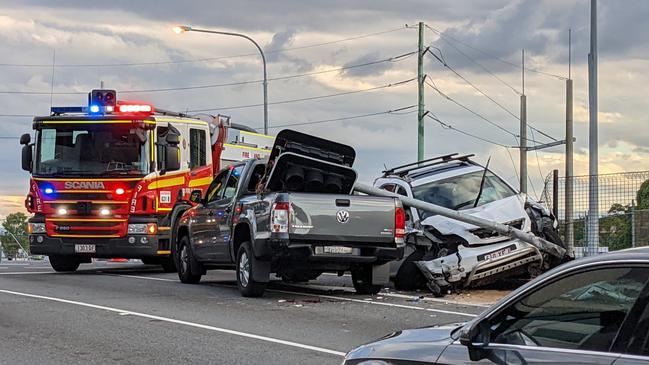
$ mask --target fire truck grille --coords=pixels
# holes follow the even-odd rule
[[[47,232],[54,236],[67,237],[77,237],[81,238],[86,237],[95,237],[99,236],[118,237],[122,235],[124,225],[126,220],[120,219],[108,219],[104,220],[86,219],[53,219],[47,221]]]
[[[113,199],[112,193],[59,193],[56,197],[57,200],[109,200]]]

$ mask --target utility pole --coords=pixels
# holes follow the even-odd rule
[[[590,48],[588,73],[589,75],[589,198],[588,231],[587,239],[588,248],[587,253],[592,256],[598,252],[599,240],[599,212],[598,179],[598,97],[597,93],[598,89],[598,68],[597,63],[598,59],[597,50],[597,0],[591,0]]]
[[[424,23],[419,21],[418,28],[419,32],[418,43],[418,161],[422,161],[424,158],[424,74],[423,69],[424,49]]]
[[[564,216],[565,224],[565,236],[566,248],[569,255],[574,256],[574,230],[573,221],[574,207],[573,203],[574,199],[573,192],[574,183],[573,178],[574,174],[573,145],[573,82],[571,78],[571,30],[569,30],[569,67],[568,78],[566,81],[566,134],[565,139],[566,143],[565,154],[565,186],[564,190],[565,196],[564,202],[565,206],[565,212]]]
[[[524,59],[524,50],[522,50],[522,93],[520,97],[520,145],[520,149],[519,153],[520,157],[520,192],[527,193],[527,175],[528,177],[527,168],[527,121],[526,98],[524,86],[525,86],[524,79],[525,72]]]

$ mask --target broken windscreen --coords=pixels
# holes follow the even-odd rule
[[[141,176],[149,173],[149,162],[150,158],[146,132],[142,129],[112,124],[59,125],[51,128],[43,128],[38,131],[36,151],[36,164],[35,175],[46,176],[67,175],[82,176],[119,175],[132,175]]]
[[[497,176],[490,171],[486,172],[483,190],[479,197],[479,201],[476,203],[480,190],[481,181],[485,170],[477,171],[423,184],[412,188],[414,198],[451,209],[456,210],[461,210],[468,209],[486,204],[515,195],[517,193]],[[420,210],[421,220],[434,214]]]

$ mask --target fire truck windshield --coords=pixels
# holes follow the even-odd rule
[[[38,131],[36,146],[36,162],[34,174],[41,176],[75,176],[132,175],[141,176],[149,173],[150,149],[146,131],[130,126],[123,126],[111,124],[100,124],[96,125],[58,125],[54,127],[44,127]]]

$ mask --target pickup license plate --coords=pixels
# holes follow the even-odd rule
[[[75,252],[78,253],[95,253],[96,251],[96,245],[94,244],[75,244]]]
[[[351,254],[353,253],[353,249],[351,247],[337,246],[324,246],[323,249],[323,253],[326,254]]]
[[[484,254],[478,256],[478,261],[491,260],[497,259],[510,253],[516,249],[516,245],[511,245],[509,246],[499,250]]]

